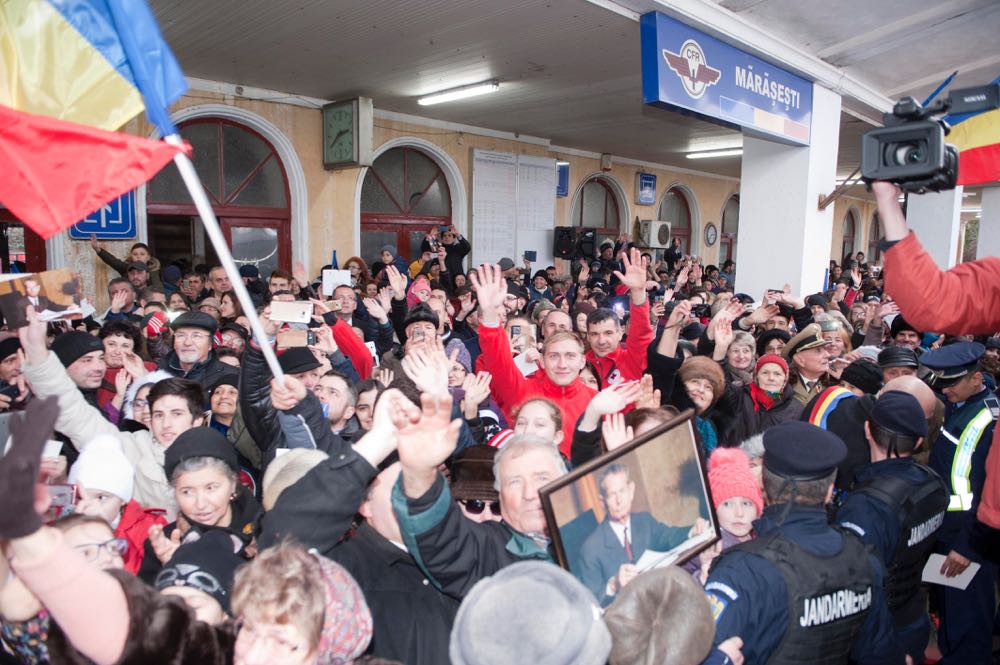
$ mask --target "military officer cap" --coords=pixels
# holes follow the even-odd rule
[[[898,367],[911,367],[915,369],[919,366],[916,354],[911,348],[900,346],[890,346],[880,352],[878,356],[878,365],[884,369]]]
[[[887,391],[878,397],[873,407],[870,417],[878,426],[892,433],[915,437],[926,437],[928,432],[927,424],[923,410],[919,402],[913,395],[900,391]]]
[[[782,350],[782,355],[786,361],[791,359],[798,352],[820,347],[825,346],[828,342],[822,336],[822,331],[819,324],[813,323],[808,325],[788,342]]]
[[[763,465],[771,472],[789,479],[806,481],[824,478],[833,472],[847,455],[847,449],[842,440],[835,434],[803,421],[790,421],[773,426],[763,433],[764,454]]]
[[[957,382],[967,375],[973,373],[978,369],[980,360],[985,352],[985,347],[979,342],[959,342],[925,352],[920,359],[921,364],[930,370],[934,378],[934,386],[940,389],[951,385]]]

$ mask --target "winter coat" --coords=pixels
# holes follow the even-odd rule
[[[159,364],[159,369],[166,371],[176,377],[186,379],[200,383],[206,390],[215,384],[218,379],[227,374],[235,374],[238,370],[232,366],[219,361],[214,352],[210,351],[205,361],[196,364],[190,369],[186,370],[182,369],[176,351],[171,351]]]
[[[719,445],[727,447],[736,446],[753,435],[758,434],[775,425],[785,422],[799,419],[803,406],[794,396],[794,387],[786,385],[780,397],[776,400],[771,409],[766,410],[762,407],[755,411],[749,386],[729,384],[718,406],[719,414],[731,414],[733,417],[721,419],[724,429],[719,431]]]
[[[148,529],[154,525],[166,525],[168,521],[158,512],[143,509],[135,500],[131,500],[125,506],[118,524],[114,532],[115,537],[127,539],[128,545],[128,550],[124,556],[125,570],[136,575],[139,571],[145,555],[145,545],[148,539]]]
[[[586,351],[586,358],[598,371],[600,384],[602,389],[623,381],[639,380],[647,367],[647,349],[653,340],[654,334],[650,320],[649,303],[648,298],[642,305],[631,305],[631,321],[627,344],[619,347],[604,357],[599,357],[591,350]]]

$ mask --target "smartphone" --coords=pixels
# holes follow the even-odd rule
[[[711,310],[711,306],[707,304],[697,304],[692,306],[691,311],[692,316],[699,318],[707,317],[710,316]]]
[[[1000,401],[995,397],[988,397],[983,400],[983,404],[990,409],[993,419],[1000,417]]]
[[[4,395],[8,397],[13,401],[20,393],[19,389],[17,385],[6,385],[0,389],[0,395]]]
[[[653,297],[653,301],[652,301],[654,305],[659,305],[663,303],[664,302],[664,298],[662,295],[658,295]]]
[[[45,485],[51,500],[50,507],[45,516],[46,522],[51,522],[68,513],[77,502],[77,489],[75,485]]]
[[[450,227],[442,225],[437,228],[440,233],[444,233],[449,231]]]
[[[277,347],[280,350],[297,347],[305,347],[310,345],[310,334],[312,337],[312,343],[315,344],[315,335],[312,331],[291,329],[279,330],[276,337]]]
[[[412,332],[410,339],[415,342],[419,342],[424,340],[424,330],[420,329],[417,329]]]
[[[313,303],[306,301],[272,301],[270,304],[270,319],[274,321],[298,323],[310,323],[313,309]]]
[[[521,326],[519,325],[512,325],[511,328],[511,337],[515,337],[520,335],[521,333]]]
[[[537,259],[537,251],[531,250],[533,251],[524,251],[524,258],[530,262],[535,262]]]

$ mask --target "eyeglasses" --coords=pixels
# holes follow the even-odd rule
[[[176,567],[169,567],[164,569],[157,575],[154,585],[158,588],[173,586],[184,586],[193,588],[210,595],[219,593],[226,594],[226,590],[214,575],[200,569],[190,570],[192,566],[182,564]]]
[[[484,509],[488,506],[491,512],[495,515],[500,515],[500,505],[499,501],[492,501],[488,502],[476,499],[459,500],[464,507],[469,514],[477,515],[482,513]]]
[[[260,641],[266,653],[273,656],[281,656],[288,657],[304,648],[303,644],[293,642],[275,634],[265,632],[248,621],[241,615],[234,623],[235,632],[237,637],[236,645],[239,650],[248,650]]]
[[[109,555],[116,555],[122,558],[128,551],[128,543],[126,539],[122,538],[114,538],[102,543],[90,543],[78,545],[73,548],[81,553],[88,562],[93,562],[97,561],[102,550],[106,551]]]
[[[141,399],[137,399],[133,401],[133,408],[147,408],[149,405],[149,401]]]
[[[179,332],[174,334],[174,339],[183,342],[189,340],[197,342],[206,340],[211,336],[207,333],[203,332]]]

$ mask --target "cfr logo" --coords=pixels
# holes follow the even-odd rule
[[[679,53],[673,53],[665,49],[662,53],[668,65],[680,78],[686,92],[692,99],[698,99],[702,97],[708,87],[716,83],[721,75],[721,70],[709,66],[706,62],[704,51],[696,41],[689,39],[682,44]]]

